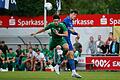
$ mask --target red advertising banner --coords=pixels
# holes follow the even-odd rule
[[[100,56],[94,56],[96,57],[92,56],[94,57],[86,57],[86,64],[93,64],[92,69],[95,70],[120,70],[120,57],[118,56],[104,56],[106,57]],[[86,65],[86,70],[89,70],[90,68],[90,66]]]
[[[93,14],[90,14],[86,15],[78,15],[76,19],[75,21],[74,19],[74,23],[75,27],[98,27],[109,26],[107,27],[112,26],[120,26],[120,14],[95,14],[91,15]],[[10,16],[0,16],[0,27],[11,27],[9,28],[16,27],[43,27],[44,23],[44,18],[43,16],[31,17],[26,17]],[[48,16],[47,19],[47,23],[53,22],[52,21],[52,16]],[[61,16],[61,21],[65,20],[63,19],[68,15],[61,15],[60,18]]]

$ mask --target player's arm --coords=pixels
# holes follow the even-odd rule
[[[57,30],[56,29],[56,33],[58,36],[62,36],[67,37],[68,35],[68,31],[63,32],[63,34],[59,34]]]
[[[1,60],[4,61],[6,59],[3,57],[1,57]]]
[[[31,36],[35,35],[39,33],[45,32],[45,29],[40,29],[40,30],[36,32],[31,34]]]
[[[51,28],[51,24],[51,23],[47,25],[49,26],[44,27],[46,28],[40,29],[40,30],[36,32],[31,34],[31,36],[35,35],[39,33],[45,32],[47,30]]]
[[[77,35],[78,38],[80,38],[80,34],[76,32],[73,28],[68,29],[70,30],[70,31],[73,35]]]

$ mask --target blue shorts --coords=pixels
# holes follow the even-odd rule
[[[65,39],[67,42],[69,46],[69,50],[72,51],[74,50],[70,39],[66,38]]]

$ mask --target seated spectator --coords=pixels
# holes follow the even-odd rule
[[[40,50],[38,43],[37,45],[36,43],[35,48],[32,49],[36,52],[38,50]]]
[[[0,48],[5,55],[5,61],[7,58],[8,47],[5,43],[5,41],[1,41],[1,45]]]
[[[8,70],[13,71],[15,70],[15,64],[16,54],[17,53],[13,52],[12,48],[9,48],[9,52],[7,54],[7,60],[8,66]]]
[[[36,50],[37,55],[35,57],[35,67],[39,62],[40,69],[41,71],[45,68],[46,64],[46,62],[44,54],[43,53],[42,54],[40,50]]]
[[[7,64],[7,63],[5,59],[5,55],[0,48],[0,71],[8,71]]]
[[[18,71],[19,69],[20,64],[21,65],[22,56],[21,56],[23,52],[22,47],[21,49],[21,45],[17,45],[16,56],[16,67]]]
[[[27,54],[23,54],[22,63],[20,67],[21,71],[28,70],[26,71],[31,71],[31,58],[29,53]]]
[[[108,44],[107,46],[105,42],[100,48],[101,48],[103,55],[109,54],[108,53],[109,47]]]
[[[113,40],[110,46],[110,51],[111,55],[119,55],[119,43],[117,41],[117,36],[116,38],[114,35]]]
[[[77,37],[76,36],[75,41],[76,41],[73,45],[76,53],[77,50],[79,54],[78,54],[80,58],[82,51],[82,46],[80,42],[79,44],[79,38]]]
[[[33,71],[37,70],[35,68],[35,56],[39,55],[34,51],[32,47],[30,47],[29,50],[29,54],[31,65],[31,70]]]
[[[27,54],[29,53],[29,48],[28,44],[25,44],[25,48],[23,50],[24,53]]]
[[[44,53],[44,55],[48,55],[49,54],[49,50],[47,49],[47,45],[45,43],[43,46],[42,53]]]

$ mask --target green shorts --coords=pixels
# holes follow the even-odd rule
[[[64,38],[58,39],[54,39],[50,38],[49,47],[50,50],[53,50],[57,45],[64,46],[62,45],[67,44],[66,40]]]

